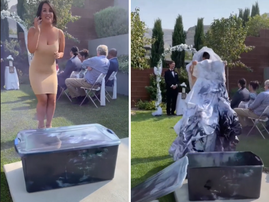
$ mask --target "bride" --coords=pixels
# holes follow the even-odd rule
[[[174,158],[175,161],[179,159],[189,152],[199,152],[222,151],[230,151],[235,150],[235,147],[238,142],[237,135],[240,135],[242,129],[237,116],[235,112],[231,109],[225,84],[225,64],[221,59],[211,48],[204,47],[193,55],[193,62],[187,65],[187,69],[189,77],[189,81],[191,89],[185,101],[184,113],[182,119],[176,124],[174,128],[178,136],[172,144],[169,150],[170,155]]]

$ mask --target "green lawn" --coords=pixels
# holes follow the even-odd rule
[[[37,127],[36,112],[36,105],[37,103],[35,97],[29,84],[22,84],[19,91],[5,91],[1,92],[1,166],[1,202],[12,202],[3,169],[4,164],[15,162],[20,160],[14,149],[13,143],[14,139],[19,131],[27,129],[34,129]],[[128,137],[128,97],[122,96],[118,96],[118,100],[113,100],[104,107],[95,108],[95,106],[91,103],[81,106],[72,104],[64,94],[57,103],[55,115],[53,121],[53,127],[76,125],[84,124],[97,123],[101,124],[111,129],[121,138]]]
[[[160,117],[153,117],[150,112],[141,111],[137,111],[135,115],[132,115],[131,120],[131,186],[133,187],[142,182],[159,171],[163,169],[172,163],[173,159],[168,155],[168,151],[172,143],[176,137],[173,127],[181,117],[176,116],[170,117],[164,115]],[[240,137],[240,143],[237,148],[238,150],[243,151],[251,151],[261,157],[266,167],[269,167],[269,157],[268,153],[269,143],[269,136],[267,140],[265,140],[259,135],[252,135],[248,137],[243,135]],[[172,193],[166,196],[159,199],[162,202],[169,202],[174,201],[174,197]]]

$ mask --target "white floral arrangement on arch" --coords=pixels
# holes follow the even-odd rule
[[[179,45],[170,47],[170,48],[164,50],[164,53],[161,55],[164,56],[171,53],[171,52],[176,51],[186,51],[194,53],[198,52],[197,51],[192,45],[182,44]]]

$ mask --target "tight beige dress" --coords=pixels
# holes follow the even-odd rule
[[[58,36],[58,40],[53,44],[49,45],[48,46],[46,41],[39,41],[39,44],[37,49],[34,54],[34,56],[29,68],[29,77],[31,86],[33,90],[34,94],[38,95],[39,94],[57,94],[57,84],[58,86],[56,67],[56,62],[54,57],[54,53],[59,51],[59,38]]]

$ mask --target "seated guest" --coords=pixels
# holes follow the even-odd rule
[[[110,64],[108,58],[107,60],[108,48],[106,45],[99,45],[97,48],[97,56],[84,60],[81,67],[87,69],[87,71],[84,78],[70,78],[65,81],[67,87],[70,95],[71,97],[72,98],[77,100],[77,103],[80,103],[85,97],[85,93],[83,89],[81,89],[81,87],[85,87],[90,88],[94,84],[101,73],[107,74],[106,73],[108,72],[109,64]]]
[[[61,92],[61,87],[65,89],[66,89],[65,80],[68,78],[70,78],[70,76],[73,71],[77,71],[81,69],[81,62],[79,58],[78,59],[78,54],[79,50],[78,47],[72,47],[70,53],[71,58],[67,61],[64,71],[63,71],[57,75],[58,81],[58,86],[57,99]]]
[[[106,86],[113,86],[114,80],[110,81],[108,81],[109,78],[113,71],[118,72],[119,68],[119,65],[117,57],[117,50],[113,48],[111,49],[110,50],[108,54],[108,55],[107,59],[108,58],[110,62],[109,68],[105,79],[106,82]]]
[[[250,100],[254,101],[257,96],[257,90],[258,90],[260,86],[258,81],[250,81],[249,85],[250,99]]]
[[[259,82],[257,81],[250,81],[248,88],[250,93],[250,100],[247,102],[242,101],[239,105],[238,109],[239,108],[246,108],[254,101],[257,96],[257,92],[256,92],[259,88]]]
[[[257,118],[262,115],[263,112],[268,105],[269,107],[269,80],[266,80],[264,84],[264,87],[265,91],[258,94],[255,100],[249,105],[247,109],[237,108],[234,109],[234,110],[237,114],[239,118],[239,120],[242,125],[242,127],[252,126],[254,124],[247,118],[249,117],[253,118]],[[269,113],[268,116],[269,118]]]
[[[243,78],[238,81],[238,85],[239,89],[238,90],[233,97],[231,103],[231,108],[237,108],[242,101],[246,102],[250,100],[249,90],[247,89],[246,88],[246,80]]]
[[[84,69],[81,67],[80,71],[73,71],[70,77],[71,78],[84,78],[85,72],[86,74],[86,69]],[[88,58],[89,56],[89,51],[86,49],[82,49],[84,50],[79,51],[78,57],[81,61],[82,62]]]

